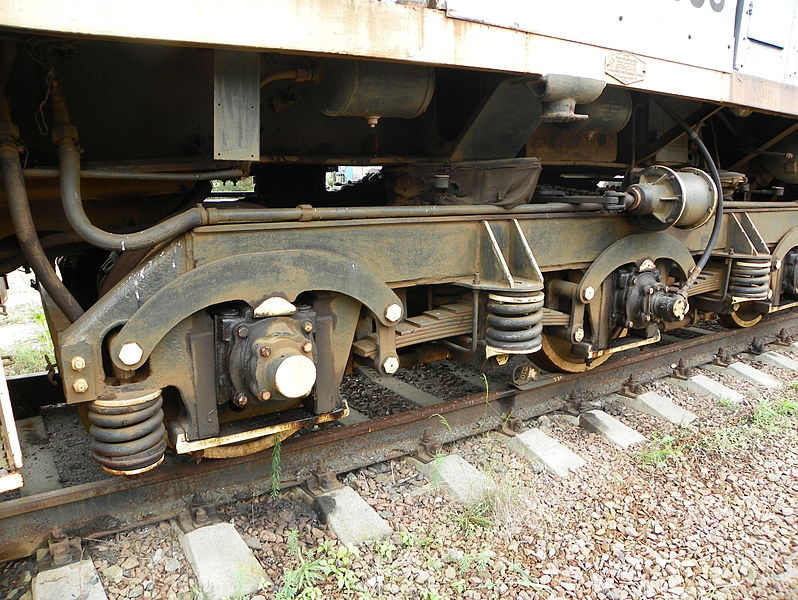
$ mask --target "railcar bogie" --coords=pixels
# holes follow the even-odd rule
[[[216,458],[258,451],[301,429],[337,420],[349,410],[338,390],[343,377],[358,363],[390,376],[406,365],[449,358],[490,370],[517,356],[533,365],[515,385],[524,386],[540,369],[573,372],[595,368],[616,354],[658,343],[663,333],[718,315],[726,327],[752,327],[768,314],[798,306],[798,126],[795,115],[633,84],[612,59],[611,82],[579,73],[503,72],[499,69],[323,54],[155,45],[43,35],[24,37],[11,31],[5,36],[0,73],[0,154],[4,192],[0,197],[0,267],[5,273],[25,264],[35,271],[53,338],[67,403],[79,405],[88,423],[95,457],[108,472],[132,476],[160,465],[168,446],[178,454]],[[326,178],[340,166],[372,166],[363,180],[328,189]],[[254,185],[224,191],[219,182],[247,179]]]

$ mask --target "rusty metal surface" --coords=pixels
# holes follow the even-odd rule
[[[794,313],[771,318],[753,329],[731,330],[624,357],[585,373],[547,378],[528,390],[483,393],[346,427],[332,429],[288,440],[282,446],[282,488],[305,482],[315,472],[326,470],[340,473],[415,451],[422,437],[443,443],[498,428],[510,412],[518,419],[528,419],[565,406],[567,394],[602,394],[617,391],[630,376],[640,377],[641,368],[645,368],[647,380],[666,374],[679,356],[689,366],[709,362],[720,345],[733,352],[745,350],[755,334],[759,340],[776,338],[782,328],[797,330],[798,326]],[[201,490],[216,502],[224,501],[240,490],[258,493],[270,490],[271,452],[233,459],[162,468],[133,479],[115,478],[0,503],[0,561],[27,556],[47,540],[52,529],[60,528],[72,535],[88,536],[170,517],[184,510],[197,490]],[[442,415],[449,425],[444,426],[437,415]]]

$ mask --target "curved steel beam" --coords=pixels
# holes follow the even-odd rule
[[[111,345],[111,356],[114,363],[125,370],[133,370],[142,365],[166,333],[187,317],[211,305],[232,301],[243,301],[255,307],[266,298],[278,296],[293,302],[300,293],[308,291],[330,291],[352,297],[367,307],[382,324],[391,325],[396,324],[386,319],[386,308],[392,304],[403,305],[395,293],[373,273],[349,258],[334,253],[312,250],[283,250],[279,251],[236,255],[216,260],[196,268],[165,286],[145,301],[123,327]],[[138,344],[142,356],[136,363],[128,365],[121,362],[118,355],[124,344]]]
[[[687,248],[677,238],[665,233],[642,233],[627,236],[615,242],[602,252],[587,270],[578,286],[578,296],[581,300],[586,298],[585,291],[588,287],[598,290],[602,282],[617,268],[628,263],[637,263],[648,258],[655,262],[659,259],[664,258],[674,261],[680,269],[685,279],[690,271],[695,265],[695,261]]]

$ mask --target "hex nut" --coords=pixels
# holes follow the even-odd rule
[[[399,304],[393,303],[387,306],[385,310],[385,317],[388,321],[392,323],[396,323],[400,321],[402,317],[402,308]]]
[[[573,331],[573,336],[574,342],[578,343],[582,341],[584,338],[584,330],[582,327],[578,327]]]
[[[76,371],[81,371],[86,367],[86,363],[85,359],[81,356],[76,356],[71,359],[71,368]]]
[[[595,295],[595,289],[591,286],[586,286],[582,293],[582,298],[584,302],[589,302],[593,299]]]
[[[259,397],[261,401],[268,401],[271,397],[271,392],[267,390],[264,389],[259,392]]]
[[[137,364],[141,359],[143,355],[143,350],[136,342],[128,342],[123,345],[119,353],[119,360],[124,364],[130,366]]]
[[[72,386],[74,391],[78,393],[85,393],[88,389],[88,381],[84,378],[78,378],[73,382]]]
[[[313,325],[311,322],[307,321],[303,323],[303,330],[306,332],[311,332],[313,329]]]
[[[393,374],[397,372],[399,368],[399,361],[397,357],[393,356],[389,356],[384,360],[382,364],[382,368],[386,374]]]
[[[268,346],[264,345],[259,348],[259,352],[260,356],[264,357],[268,357],[271,353],[271,348]]]
[[[313,348],[313,346],[311,342],[307,341],[308,342],[303,343],[302,348],[303,351],[307,353],[311,352]]]

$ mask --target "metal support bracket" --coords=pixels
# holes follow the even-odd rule
[[[55,529],[51,532],[51,536],[47,543],[47,547],[38,549],[36,555],[36,560],[39,570],[62,566],[80,560],[82,556],[81,540],[78,538],[71,538],[64,533],[61,529]]]
[[[258,160],[260,155],[260,54],[253,52],[215,50],[214,55],[214,156],[215,160],[240,160],[249,161]]]

